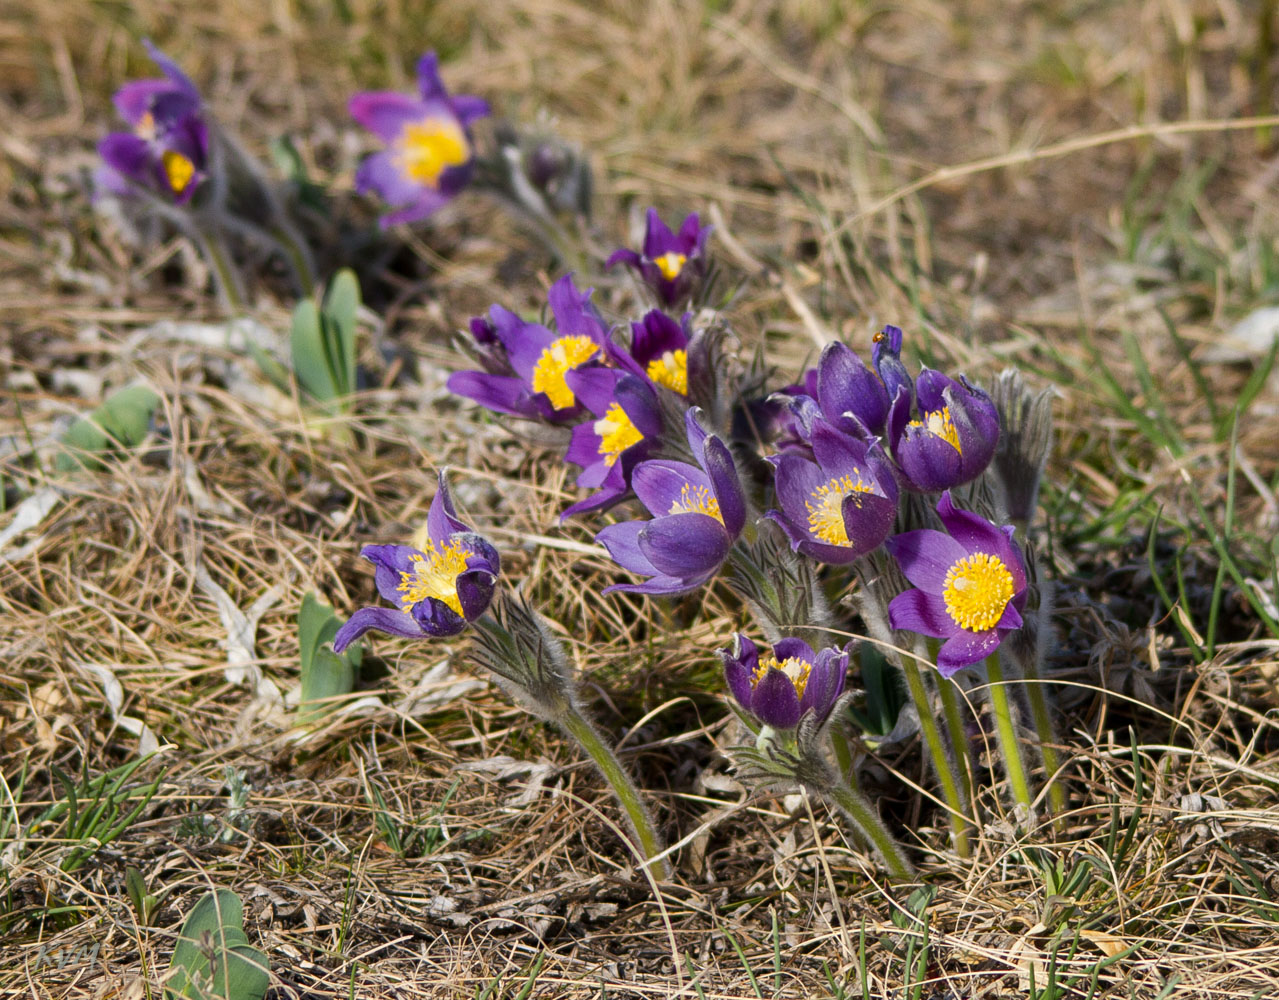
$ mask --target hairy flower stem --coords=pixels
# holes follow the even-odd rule
[[[559,726],[576,741],[592,760],[611,787],[614,794],[626,813],[632,833],[649,865],[649,870],[654,879],[661,880],[669,877],[671,873],[668,860],[659,857],[665,850],[662,839],[639,792],[613,751],[604,740],[591,722],[574,707],[570,706],[556,720]]]
[[[1033,801],[1011,704],[1007,694],[1008,683],[1004,678],[999,652],[997,651],[986,659],[991,704],[996,726],[996,736],[1014,799],[1017,803],[1025,808],[1028,818],[1033,815]]]
[[[895,841],[870,803],[857,791],[840,781],[834,780],[825,788],[812,788],[822,794],[844,814],[858,831],[871,843],[892,876],[900,880],[908,880],[914,877],[915,871],[899,845]]]
[[[967,744],[963,707],[958,686],[955,681],[942,678],[937,682],[952,758],[955,762],[967,815],[975,817],[975,780],[972,757]],[[935,663],[940,647],[940,640],[928,638],[927,646],[931,660]]]
[[[963,858],[971,857],[970,831],[971,824],[968,818],[971,809],[970,800],[966,800],[961,782],[944,742],[925,682],[915,658],[909,654],[900,658],[907,685],[918,714],[923,738],[939,780],[950,820],[956,852]]]
[[[1023,666],[1024,687],[1026,691],[1032,717],[1039,739],[1039,748],[1045,771],[1049,804],[1056,825],[1061,830],[1067,805],[1066,786],[1059,776],[1061,761],[1055,746],[1058,738],[1053,722],[1045,683],[1035,663],[1029,660]]]

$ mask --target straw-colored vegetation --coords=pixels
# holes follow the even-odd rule
[[[0,994],[84,998],[157,996],[184,915],[210,887],[238,893],[250,942],[268,954],[277,997],[1002,997],[1263,998],[1279,996],[1279,636],[1274,632],[1279,396],[1263,347],[1229,346],[1232,325],[1279,296],[1278,121],[1235,127],[1273,110],[1277,16],[1272,3],[1123,0],[1117,3],[599,2],[91,3],[59,0],[12,9],[0,25],[0,376],[0,652]],[[1016,835],[1010,822],[988,821],[970,863],[951,855],[915,740],[886,749],[868,774],[883,813],[936,892],[930,902],[888,888],[817,802],[748,798],[717,750],[732,736],[715,649],[746,619],[721,589],[671,605],[598,592],[617,573],[558,512],[578,495],[556,454],[449,397],[442,380],[461,360],[451,335],[492,302],[535,311],[557,271],[541,246],[490,203],[466,195],[374,257],[336,235],[326,265],[358,263],[366,301],[386,322],[362,343],[370,380],[344,434],[325,433],[225,335],[207,272],[183,240],[141,245],[90,206],[88,177],[120,82],[153,73],[135,39],[149,34],[198,81],[217,116],[257,150],[288,133],[316,176],[348,187],[364,141],[343,110],[353,90],[408,86],[415,56],[439,49],[450,85],[526,122],[542,113],[593,157],[599,247],[633,243],[641,209],[709,215],[743,353],[759,345],[789,378],[833,335],[860,347],[886,321],[903,325],[920,354],[986,383],[1008,363],[1056,390],[1057,439],[1043,494],[1047,559],[1061,586],[1053,675],[1059,679],[1072,806],[1063,828]],[[419,524],[446,464],[467,517],[502,549],[505,571],[562,627],[602,726],[616,737],[678,855],[658,899],[621,842],[621,814],[595,774],[558,736],[466,671],[464,642],[374,642],[356,695],[305,736],[283,696],[298,685],[297,606],[313,590],[345,614],[375,598],[361,544],[404,540]],[[55,468],[52,445],[72,419],[138,379],[162,398],[145,444],[95,472]],[[285,282],[265,265],[253,290],[255,322],[282,336],[292,303]],[[237,684],[228,680],[227,607],[257,618]],[[630,285],[596,268],[583,276],[607,310],[632,308]],[[132,867],[159,902],[141,914],[124,888]],[[48,499],[45,517],[15,528],[32,495]],[[118,783],[148,740],[166,749]]]

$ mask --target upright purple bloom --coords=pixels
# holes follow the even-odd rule
[[[662,386],[682,396],[688,396],[688,351],[692,334],[690,328],[690,314],[686,315],[678,322],[659,310],[651,310],[640,321],[631,323],[632,337],[629,351],[615,346],[611,352],[619,365],[643,377],[655,385]]]
[[[446,385],[450,391],[497,412],[560,424],[580,417],[583,408],[566,377],[570,371],[601,365],[612,346],[604,324],[590,304],[591,289],[581,293],[568,274],[552,285],[547,298],[556,321],[555,333],[541,324],[526,322],[512,312],[494,304],[489,321],[473,320],[471,326],[479,344],[487,371],[467,371],[451,374]],[[498,374],[504,362],[510,374]]]
[[[890,396],[880,376],[865,365],[858,355],[841,342],[833,342],[824,349],[818,364],[815,395],[822,413],[830,423],[844,432],[860,436],[882,435],[886,426],[890,405]]]
[[[697,422],[697,409],[691,409],[686,418],[687,440],[701,467],[667,459],[642,462],[632,472],[632,489],[654,518],[646,521],[629,521],[607,526],[595,536],[618,564],[631,572],[651,578],[643,583],[610,585],[604,592],[619,591],[655,594],[676,594],[696,589],[714,577],[746,522],[746,501],[731,455],[720,438],[705,433]]]
[[[890,399],[895,399],[900,389],[905,389],[908,395],[913,395],[913,382],[900,357],[903,341],[903,331],[899,327],[888,325],[873,337],[872,352],[872,364],[879,375]]]
[[[890,467],[877,442],[847,436],[820,417],[812,422],[810,440],[815,462],[792,450],[776,457],[775,489],[782,511],[769,511],[766,516],[780,524],[796,550],[824,563],[846,564],[874,550],[889,536],[897,510],[898,490]]]
[[[633,470],[638,462],[660,444],[662,420],[658,402],[650,385],[636,376],[613,369],[600,367],[570,371],[565,378],[576,396],[598,419],[579,424],[574,428],[566,459],[583,468],[576,485],[599,490],[595,494],[571,506],[561,515],[561,519],[592,510],[603,509],[616,503],[629,493]]]
[[[796,638],[784,638],[773,646],[772,655],[761,657],[755,643],[743,634],[736,634],[733,649],[719,649],[729,689],[742,708],[766,725],[779,730],[794,729],[807,713],[812,713],[818,725],[825,722],[845,686],[849,657],[848,646],[843,651],[829,646],[817,654],[806,642]]]
[[[426,530],[418,545],[366,545],[360,554],[376,566],[375,581],[382,598],[397,604],[397,609],[370,607],[357,610],[335,636],[334,649],[339,653],[369,629],[407,638],[427,638],[455,635],[486,611],[491,601],[500,569],[499,554],[485,538],[475,533],[458,519],[443,471],[439,476],[439,489],[429,509]]]
[[[705,276],[707,267],[705,248],[712,226],[701,226],[699,217],[695,212],[686,217],[676,234],[661,220],[655,208],[649,208],[642,254],[626,248],[615,251],[607,260],[606,267],[611,268],[620,262],[637,270],[644,282],[653,289],[664,306],[670,309],[685,300]]]
[[[893,457],[904,476],[907,487],[922,492],[936,492],[969,482],[981,475],[994,455],[1000,432],[998,411],[988,395],[962,378],[958,382],[939,372],[924,369],[915,380],[917,415],[912,420],[910,399],[905,389],[898,389],[888,420],[888,437]]]
[[[97,146],[104,163],[96,178],[101,188],[125,197],[140,187],[183,205],[189,201],[206,174],[209,139],[207,127],[203,120],[201,96],[193,83],[174,63],[147,40],[143,40],[149,54],[164,74],[163,78],[133,81],[122,86],[114,96],[114,104],[131,131],[108,134]]]
[[[388,148],[365,158],[356,175],[356,188],[360,193],[375,192],[396,210],[380,218],[382,227],[424,219],[454,197],[470,180],[474,162],[470,125],[476,120],[489,114],[489,106],[483,99],[468,95],[449,96],[439,76],[437,55],[428,51],[418,62],[419,97],[393,92],[364,92],[351,97],[348,108],[353,118],[387,144]]]
[[[1012,541],[1012,526],[997,527],[976,514],[955,508],[948,491],[943,493],[936,508],[948,533],[925,529],[898,534],[886,545],[915,589],[903,592],[889,603],[889,616],[892,627],[946,640],[939,650],[937,668],[945,677],[996,652],[1007,633],[1022,627],[1027,583],[1022,555]]]

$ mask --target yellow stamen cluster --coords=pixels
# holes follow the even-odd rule
[[[619,403],[613,402],[606,411],[604,417],[594,422],[593,429],[600,438],[599,453],[604,456],[605,464],[610,467],[614,465],[623,451],[644,439],[643,435]]]
[[[429,118],[424,120],[407,124],[401,132],[394,146],[393,156],[396,167],[405,177],[419,184],[433,188],[437,186],[441,176],[446,169],[466,163],[471,156],[469,142],[459,123],[450,120]]]
[[[859,470],[856,480],[847,474],[833,478],[827,484],[820,486],[810,494],[813,502],[806,502],[810,530],[815,537],[829,544],[847,546],[851,545],[843,515],[843,501],[849,494],[873,493],[873,488],[865,483]]]
[[[401,573],[401,582],[396,589],[402,594],[400,598],[402,610],[410,614],[413,606],[429,598],[434,598],[444,603],[461,616],[463,611],[457,592],[456,578],[467,569],[467,553],[458,542],[450,542],[439,549],[428,539],[422,547],[422,553],[410,556],[412,564],[410,571]]]
[[[650,361],[646,369],[648,377],[655,383],[666,387],[682,395],[688,395],[687,352],[683,348],[672,351],[666,351],[661,356]]]
[[[723,524],[723,519],[718,501],[706,486],[687,484],[682,488],[680,496],[671,506],[669,514],[690,513],[700,513],[714,518]]]
[[[195,174],[196,170],[194,163],[187,157],[173,150],[163,152],[162,159],[162,165],[167,181],[175,194],[179,194],[184,191],[191,182]]]
[[[779,669],[791,680],[795,688],[797,696],[802,699],[812,670],[812,664],[808,662],[795,657],[791,657],[779,662],[775,657],[769,656],[760,659],[756,668],[751,677],[751,685],[754,690],[771,669]]]
[[[948,407],[944,406],[940,410],[924,413],[923,420],[916,420],[910,421],[909,426],[924,427],[928,432],[944,439],[958,452],[962,455],[962,448],[958,434]]]
[[[533,370],[532,385],[534,392],[545,393],[555,410],[571,408],[577,399],[565,380],[566,373],[589,360],[599,351],[598,345],[587,336],[578,335],[559,338],[543,350]]]
[[[655,258],[654,263],[667,281],[675,281],[679,276],[687,260],[686,255],[672,251]]]
[[[958,561],[951,566],[945,578],[942,595],[948,613],[956,624],[969,631],[981,632],[991,630],[1001,618],[1014,593],[1014,582],[1011,572],[996,554],[976,553]]]

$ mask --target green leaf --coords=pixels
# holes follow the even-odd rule
[[[306,299],[297,304],[293,312],[291,332],[291,347],[293,367],[301,387],[308,395],[321,402],[331,402],[340,395],[328,358],[320,313],[313,301]]]
[[[326,294],[323,312],[324,325],[330,340],[332,370],[342,394],[350,394],[355,386],[357,315],[361,300],[358,280],[351,269],[342,269],[334,276]]]
[[[298,616],[299,656],[301,675],[300,721],[309,721],[332,709],[330,703],[308,704],[348,693],[353,689],[357,669],[362,659],[362,645],[355,643],[339,656],[326,646],[333,640],[342,623],[332,608],[319,601],[314,594],[307,594],[303,600]]]
[[[114,393],[92,412],[76,421],[60,439],[64,449],[57,457],[55,464],[60,471],[69,471],[79,467],[100,472],[105,466],[97,456],[108,453],[117,448],[133,448],[144,440],[149,429],[153,414],[159,403],[159,395],[145,386],[138,385],[124,388]]]
[[[243,907],[237,895],[228,890],[207,893],[194,905],[183,925],[170,965],[170,974],[165,987],[165,1000],[261,1000],[269,983],[269,961],[264,953],[250,946],[243,930]]]

